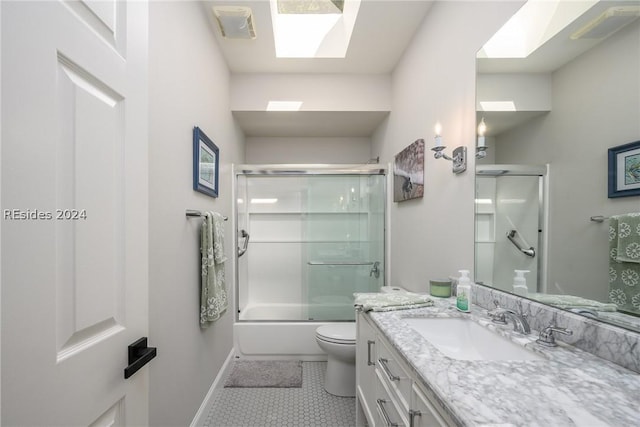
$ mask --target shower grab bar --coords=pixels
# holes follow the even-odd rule
[[[198,210],[187,209],[186,212],[186,217],[199,217],[203,216],[202,212]],[[228,217],[227,216],[223,216],[224,221],[228,221]]]
[[[344,262],[332,262],[314,261],[310,261],[309,260],[308,265],[330,265],[351,266],[374,265],[374,262],[352,262],[348,261]]]
[[[508,232],[507,231],[506,237],[512,242],[515,247],[525,255],[533,258],[536,255],[534,247],[531,247],[527,249],[523,248],[513,237],[517,234],[517,230],[512,230]]]
[[[243,229],[240,231],[241,237],[245,239],[243,243],[242,248],[238,248],[238,258],[242,256],[247,250],[250,236],[248,232],[245,232],[247,231]]]

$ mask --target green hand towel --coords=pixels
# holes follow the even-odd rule
[[[355,298],[354,306],[361,307],[363,311],[390,311],[395,310],[428,307],[433,305],[433,301],[429,296],[408,292],[400,293],[358,293],[354,294]]]
[[[629,253],[633,256],[629,259],[634,259],[634,247],[628,234],[633,234],[634,230],[631,224],[638,218],[635,216],[620,216],[610,217],[609,228],[609,297],[610,301],[616,304],[619,310],[640,314],[640,263],[636,262],[625,262],[628,256],[626,248],[631,247]],[[624,242],[621,246],[619,240],[621,239],[628,243],[625,248]],[[629,225],[620,227],[620,222]],[[621,247],[624,254],[620,257]]]
[[[617,247],[616,260],[619,262],[640,263],[640,213],[632,213],[624,215],[619,215],[612,218],[618,221],[617,230],[613,231],[617,233]]]
[[[547,294],[537,293],[530,293],[526,296],[528,297],[545,304],[549,304],[563,309],[574,308],[587,308],[595,311],[608,312],[613,312],[617,311],[616,305],[612,303],[604,303],[572,295]]]
[[[201,232],[201,252],[202,256],[201,269],[201,292],[200,323],[201,327],[206,328],[226,311],[228,303],[225,281],[225,267],[224,263],[227,259],[224,253],[224,219],[222,215],[214,212],[205,212]]]

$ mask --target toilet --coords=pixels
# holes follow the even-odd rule
[[[351,397],[355,396],[355,367],[356,345],[356,327],[355,323],[336,323],[321,326],[316,329],[316,341],[322,350],[327,353],[328,357],[327,368],[325,378],[325,390],[332,395],[347,397]]]

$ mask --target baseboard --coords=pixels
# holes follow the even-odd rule
[[[206,411],[210,404],[213,394],[222,380],[226,375],[232,364],[234,357],[234,350],[232,349],[229,354],[213,382],[202,403],[195,415],[189,427],[196,427],[204,425],[204,421],[206,420],[207,413]]]

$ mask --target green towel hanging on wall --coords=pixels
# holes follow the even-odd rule
[[[201,232],[201,293],[200,316],[200,325],[205,328],[218,319],[226,311],[228,303],[225,281],[225,267],[224,263],[227,259],[224,253],[224,216],[214,212],[205,212]]]
[[[609,300],[617,305],[618,309],[640,314],[640,213],[633,213],[611,217],[609,224]]]

